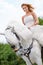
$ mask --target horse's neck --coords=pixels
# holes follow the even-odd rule
[[[27,40],[21,39],[21,44],[24,49],[25,49],[29,48],[32,42],[32,39]]]
[[[41,47],[38,41],[36,40],[34,40],[33,43],[33,48],[37,48],[41,49]]]

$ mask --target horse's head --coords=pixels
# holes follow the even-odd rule
[[[15,46],[15,48],[19,48],[19,41],[16,36],[17,35],[13,34],[13,31],[12,33],[10,28],[9,30],[5,30],[5,37],[8,43],[13,47]]]

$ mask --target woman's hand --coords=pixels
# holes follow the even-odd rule
[[[27,28],[30,29],[30,27]]]
[[[34,22],[34,25],[38,25],[40,23]]]
[[[34,26],[36,25],[34,24],[33,24],[29,27],[27,28],[29,29]]]

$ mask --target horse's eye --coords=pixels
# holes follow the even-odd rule
[[[11,48],[15,49],[15,45],[12,45]]]

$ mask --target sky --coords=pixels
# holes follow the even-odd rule
[[[21,17],[25,14],[22,9],[21,6],[22,3],[28,3],[33,5],[35,9],[34,11],[35,11],[38,16],[43,16],[43,0],[0,0],[0,32],[4,32],[4,31],[7,26],[7,25],[9,22],[14,20],[22,22],[21,21]],[[4,42],[3,41],[4,39],[6,39],[2,36],[0,36],[0,41]],[[1,38],[3,37],[3,39]]]

